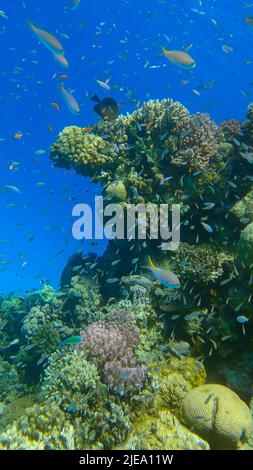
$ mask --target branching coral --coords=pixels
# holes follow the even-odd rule
[[[123,311],[117,311],[113,321],[107,323],[103,322],[95,322],[88,326],[82,333],[82,342],[80,346],[86,353],[88,358],[95,363],[98,369],[102,374],[104,380],[108,385],[111,390],[120,395],[124,395],[142,388],[144,383],[147,371],[145,367],[137,364],[134,351],[139,342],[139,335],[138,328],[133,317],[130,317],[127,312]]]
[[[174,172],[178,173],[177,166],[185,172],[207,169],[216,163],[219,144],[222,140],[222,135],[215,124],[208,115],[202,114],[190,115],[189,111],[180,103],[168,100],[150,101],[130,115],[121,116],[114,122],[104,122],[94,126],[91,134],[83,134],[81,129],[76,127],[70,127],[61,132],[57,141],[51,148],[51,157],[57,166],[74,167],[80,174],[92,176],[95,182],[99,181],[108,186],[113,182],[124,185],[124,201],[127,194],[129,200],[140,200],[144,197],[151,200],[159,187],[159,193],[164,189],[158,186],[167,175],[169,164]]]
[[[42,388],[46,395],[47,399],[54,401],[64,410],[68,412],[75,412],[84,416],[88,411],[90,407],[94,406],[99,397],[102,396],[102,385],[95,365],[87,361],[85,353],[74,349],[64,354],[59,350],[50,356],[49,363],[45,371],[45,376],[43,382]]]
[[[112,145],[107,142],[103,138],[93,134],[83,134],[81,129],[75,126],[71,126],[64,129],[60,134],[58,140],[51,150],[52,159],[56,162],[58,166],[63,166],[68,168],[72,166],[85,175],[92,176],[102,168],[106,171],[116,165],[117,158],[117,154]]]
[[[215,161],[215,157],[217,157],[219,140],[218,133],[218,128],[214,122],[210,119],[209,115],[197,113],[194,117],[189,115],[184,121],[179,121],[180,128],[175,130],[176,142],[173,142],[175,149],[174,155],[172,156],[171,163],[176,166],[183,167],[191,171],[203,170],[209,167]]]

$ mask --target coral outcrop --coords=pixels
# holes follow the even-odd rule
[[[253,299],[252,290],[253,243],[252,187],[253,137],[253,104],[249,107],[246,121],[242,124],[230,119],[219,126],[206,114],[191,114],[181,103],[167,99],[148,102],[131,114],[122,115],[114,120],[100,122],[88,130],[73,126],[65,128],[51,148],[51,158],[56,166],[71,169],[101,184],[105,205],[118,202],[123,221],[132,204],[176,204],[180,206],[180,245],[177,251],[160,250],[162,239],[161,230],[156,238],[151,236],[152,216],[137,221],[147,228],[147,236],[142,239],[132,236],[123,240],[116,237],[108,243],[105,253],[101,257],[93,253],[84,254],[81,249],[70,258],[62,273],[59,292],[46,284],[40,291],[30,291],[23,297],[16,295],[0,296],[0,449],[134,449],[175,449],[252,448],[252,419],[246,403],[252,394]],[[174,273],[181,282],[177,289],[171,289],[168,282],[161,282],[154,269],[150,269],[148,255],[158,268]],[[230,387],[205,384],[213,377]],[[161,223],[161,211],[154,220]],[[137,219],[131,228],[133,233]]]

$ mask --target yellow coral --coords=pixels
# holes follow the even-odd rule
[[[171,358],[168,364],[164,365],[159,372],[157,377],[158,381],[158,392],[156,396],[156,403],[159,408],[166,408],[171,410],[180,416],[181,403],[188,391],[197,386],[205,383],[206,375],[204,367],[200,362],[192,358],[186,358],[182,359],[176,358]]]
[[[74,435],[75,431],[73,426],[66,416],[53,402],[48,405],[35,405],[26,409],[25,413],[0,432],[0,450],[67,450],[72,450],[75,448]]]
[[[157,416],[144,415],[144,416],[136,420],[132,430],[123,446],[117,448],[117,449],[132,450],[168,450],[209,450],[209,444],[203,440],[180,424],[178,420],[168,411],[160,411]]]
[[[118,202],[123,202],[125,201],[127,197],[127,192],[124,183],[121,181],[117,181],[116,183],[112,184],[109,185],[106,190],[106,195],[113,200],[117,201]]]
[[[221,385],[213,384],[198,387],[188,392],[182,403],[182,415],[186,423],[190,426],[203,437],[215,448],[236,448],[247,442],[253,430],[253,424],[250,411],[246,404],[230,389]]]
[[[81,128],[74,126],[68,126],[59,135],[57,142],[51,147],[51,158],[60,166],[69,167],[73,166],[84,175],[93,176],[95,172],[109,168],[112,163],[117,159],[117,154],[112,145],[107,142],[101,137],[94,134],[83,134]]]

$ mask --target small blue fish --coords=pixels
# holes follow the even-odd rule
[[[73,345],[78,344],[82,341],[82,337],[80,336],[73,336],[69,337],[64,340],[59,344],[63,346],[69,345]]]
[[[167,287],[172,289],[176,289],[180,287],[180,282],[176,274],[168,270],[156,267],[152,261],[150,257],[148,257],[149,265],[150,263],[150,268],[157,280]]]
[[[209,233],[213,233],[214,230],[213,229],[211,226],[203,222],[201,222],[201,224],[205,230]]]
[[[237,316],[236,319],[238,323],[243,324],[248,322],[249,320],[248,318],[243,315],[239,316]]]

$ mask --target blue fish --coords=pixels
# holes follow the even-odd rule
[[[165,286],[172,289],[175,289],[180,287],[180,282],[176,274],[168,270],[160,268],[155,266],[150,257],[148,257],[148,259],[150,266],[151,270],[158,281],[162,283]]]

